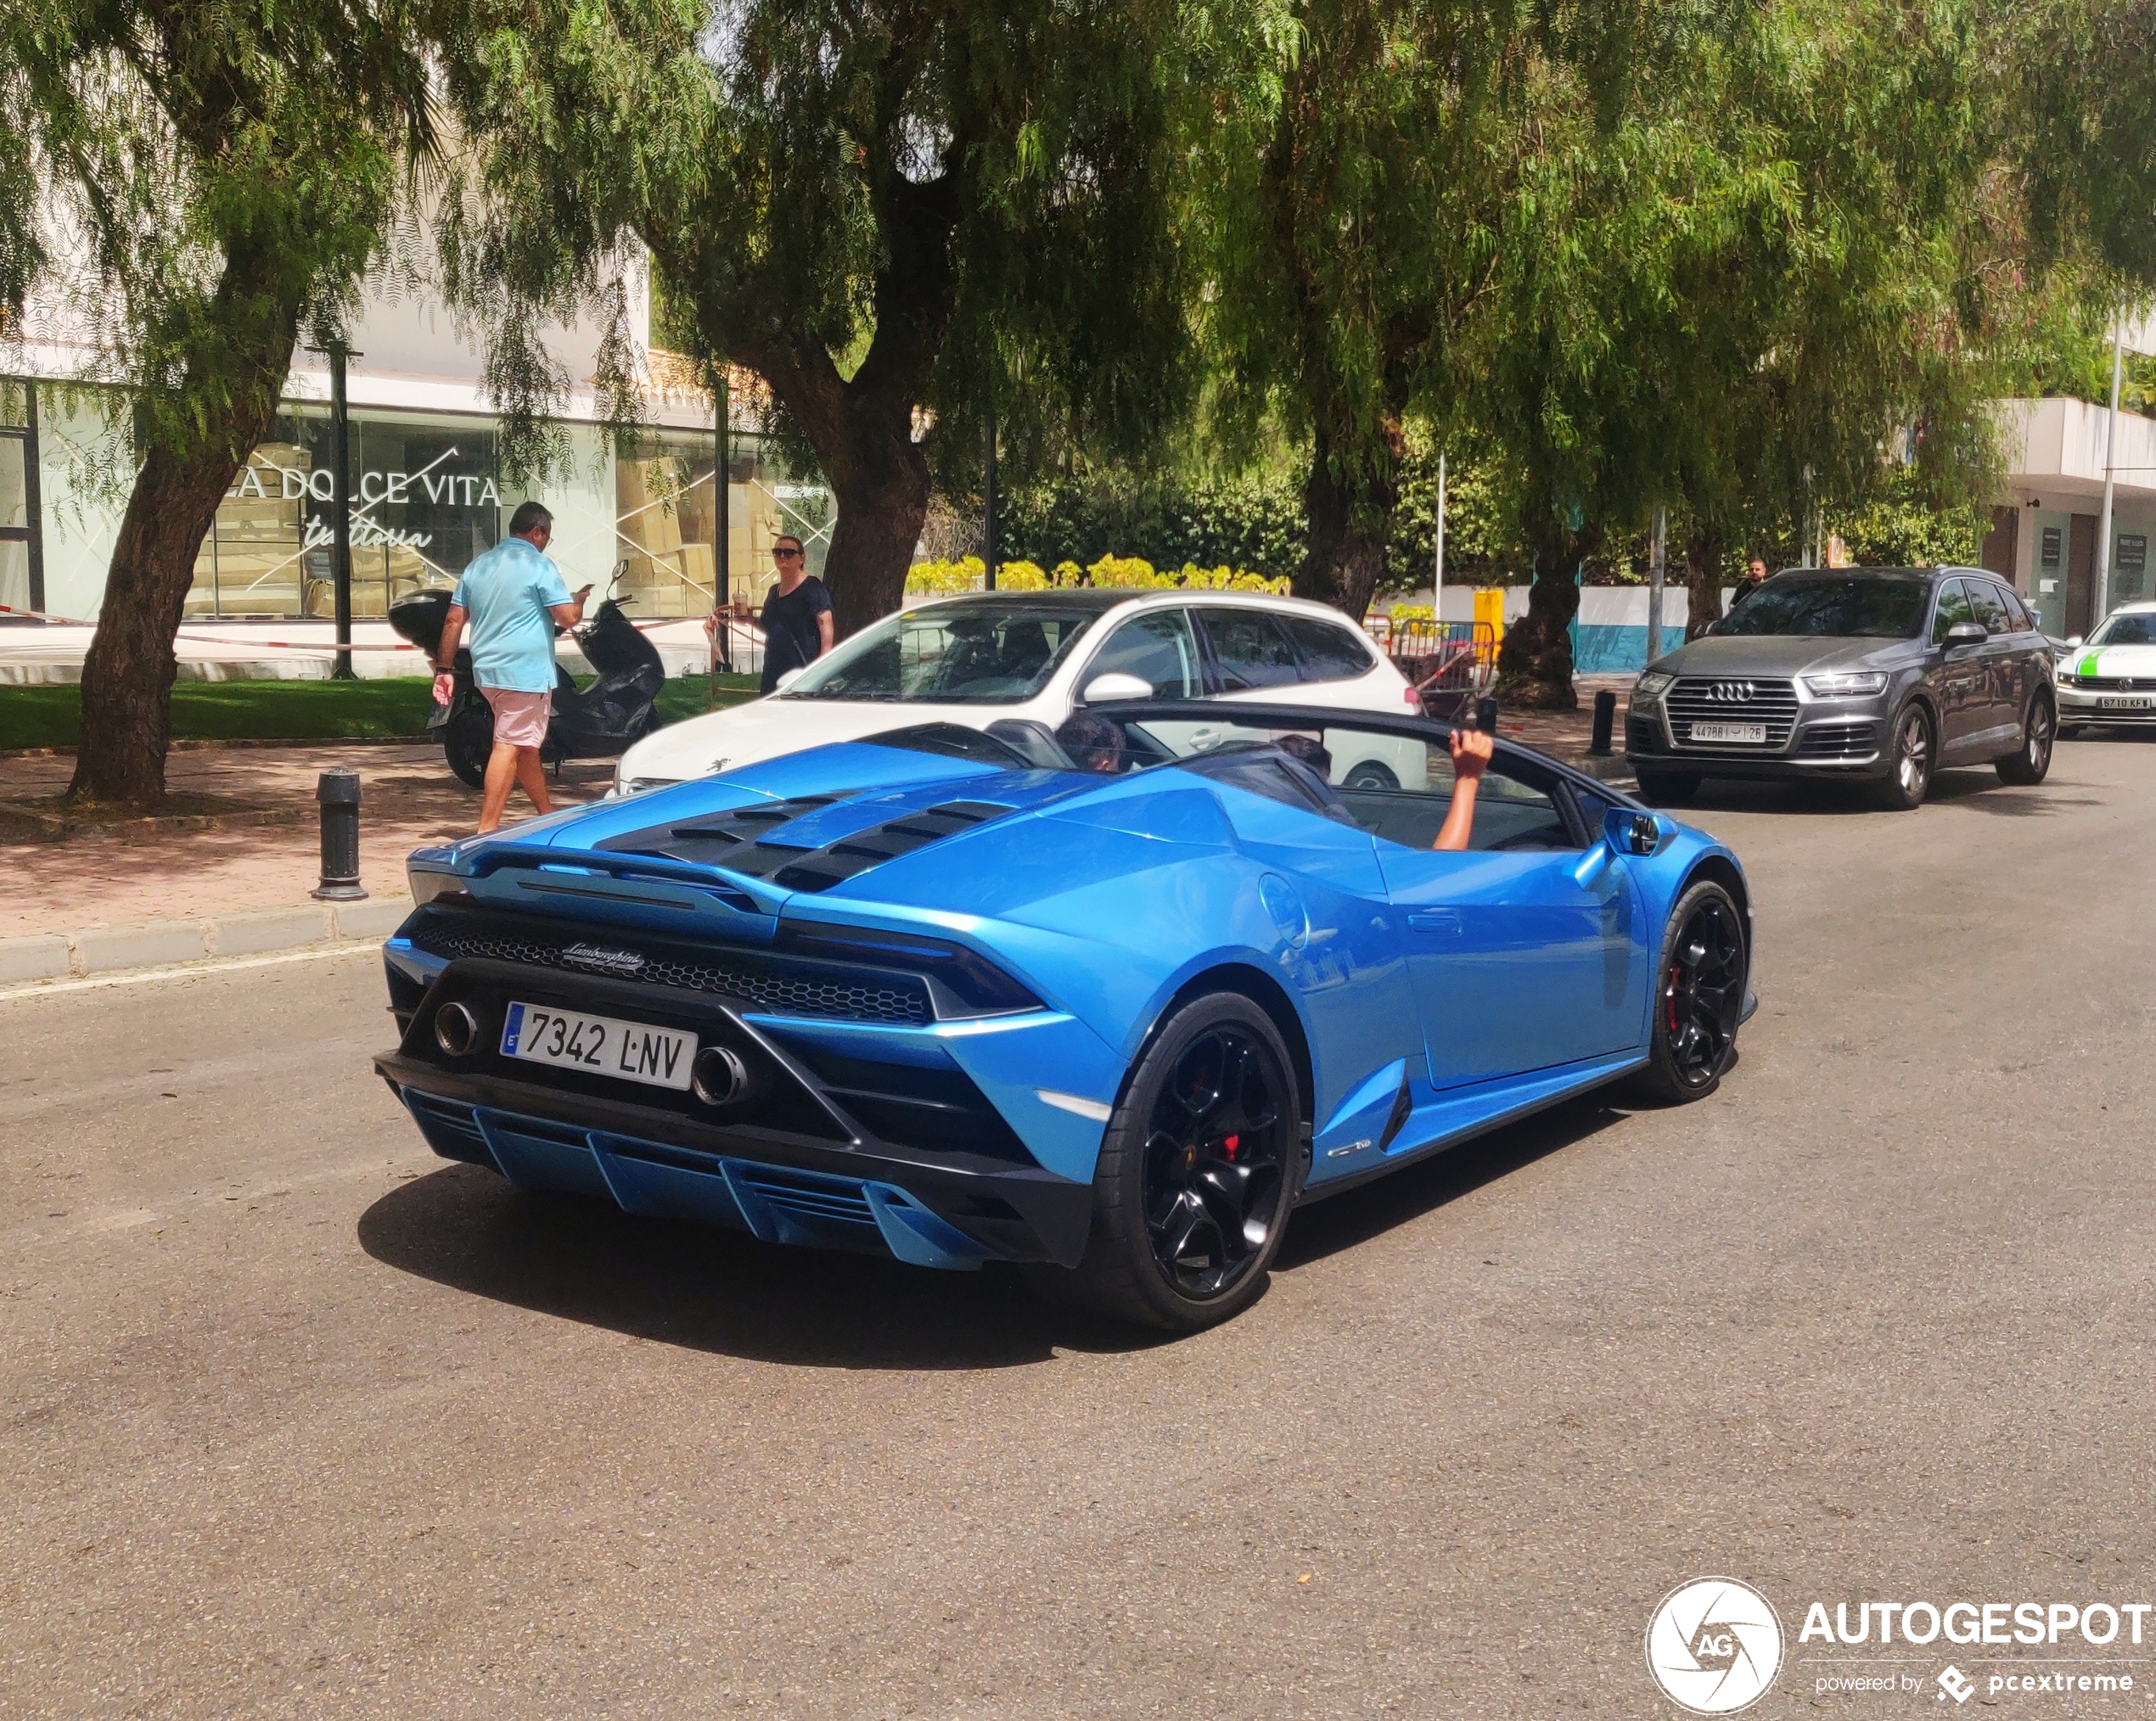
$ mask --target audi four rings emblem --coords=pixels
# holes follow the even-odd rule
[[[1713,700],[1721,703],[1749,703],[1754,696],[1753,686],[1748,681],[1719,681],[1712,684],[1709,693]]]

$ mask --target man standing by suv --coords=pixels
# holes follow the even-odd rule
[[[467,621],[470,623],[474,679],[494,715],[493,747],[486,771],[479,834],[499,829],[512,784],[521,782],[538,814],[553,811],[540,756],[551,715],[551,694],[556,681],[554,630],[580,623],[590,585],[572,595],[545,551],[551,539],[551,512],[536,501],[525,501],[513,514],[508,538],[468,564],[453,595],[435,660],[435,698],[445,705],[453,693],[455,659]]]

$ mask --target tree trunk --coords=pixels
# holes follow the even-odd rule
[[[1297,596],[1333,605],[1358,622],[1363,619],[1385,566],[1392,519],[1399,496],[1399,473],[1404,453],[1402,414],[1388,411],[1378,451],[1358,469],[1337,470],[1337,443],[1328,427],[1320,423],[1314,438],[1312,462],[1305,489],[1308,538],[1305,556],[1292,587]]]
[[[856,415],[873,421],[848,425],[855,452],[832,479],[837,519],[826,563],[825,579],[833,591],[835,634],[842,638],[902,607],[907,575],[926,519],[930,491],[929,474],[920,447],[910,440],[910,410],[892,434],[893,426],[873,423],[873,414]]]
[[[1686,572],[1689,611],[1686,633],[1687,642],[1699,637],[1708,625],[1721,619],[1722,613],[1721,580],[1726,553],[1726,535],[1719,526],[1698,525],[1688,535],[1686,544]]]
[[[276,304],[271,290],[278,274],[265,256],[236,252],[229,260],[205,320],[222,348],[191,365],[187,392],[212,406],[206,429],[182,442],[168,433],[149,441],[116,537],[93,640],[85,659],[81,683],[81,734],[70,799],[154,807],[163,800],[170,730],[169,698],[177,668],[173,647],[200,547],[222,502],[253,448],[269,433],[296,341],[300,306]],[[220,371],[233,378],[222,391],[197,384],[197,369]]]
[[[821,337],[804,332],[733,346],[727,356],[757,373],[812,448],[833,491],[838,515],[823,576],[833,594],[835,634],[844,637],[901,607],[906,575],[926,519],[930,488],[927,459],[913,436],[915,408],[925,395],[949,324],[955,286],[949,251],[960,205],[955,179],[949,174],[918,186],[893,175],[878,193],[879,226],[890,253],[875,287],[875,334],[855,374],[843,378]]]
[[[1579,569],[1592,548],[1591,534],[1558,530],[1547,532],[1535,544],[1536,564],[1527,614],[1507,629],[1500,648],[1496,692],[1502,704],[1525,709],[1574,709],[1579,704],[1573,683],[1574,663],[1569,627],[1580,608]]]

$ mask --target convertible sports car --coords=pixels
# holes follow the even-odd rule
[[[1013,1262],[1048,1295],[1143,1323],[1190,1330],[1230,1316],[1258,1295],[1292,1209],[1619,1076],[1673,1102],[1713,1091],[1749,1009],[1750,909],[1743,870],[1725,847],[1545,758],[1502,743],[1482,782],[1469,850],[1431,848],[1452,797],[1448,728],[1429,719],[1244,705],[1226,737],[1217,704],[1147,702],[1093,709],[1080,737],[1030,723],[917,726],[569,812],[411,858],[415,911],[385,952],[401,1045],[375,1062],[438,1153],[494,1169],[518,1186],[583,1192],[636,1213],[708,1219],[780,1242],[873,1249],[936,1268]],[[1383,746],[1401,765],[1397,787],[1339,785],[1335,764]]]

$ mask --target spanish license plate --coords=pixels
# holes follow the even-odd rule
[[[2103,710],[2146,710],[2151,709],[2152,698],[2142,697],[2104,697],[2098,699],[2098,709]]]
[[[503,1056],[675,1090],[688,1089],[698,1043],[693,1033],[514,1001],[508,1007],[501,1047]]]
[[[1690,738],[1695,742],[1763,744],[1766,739],[1766,725],[1713,722],[1695,722],[1691,726]]]

